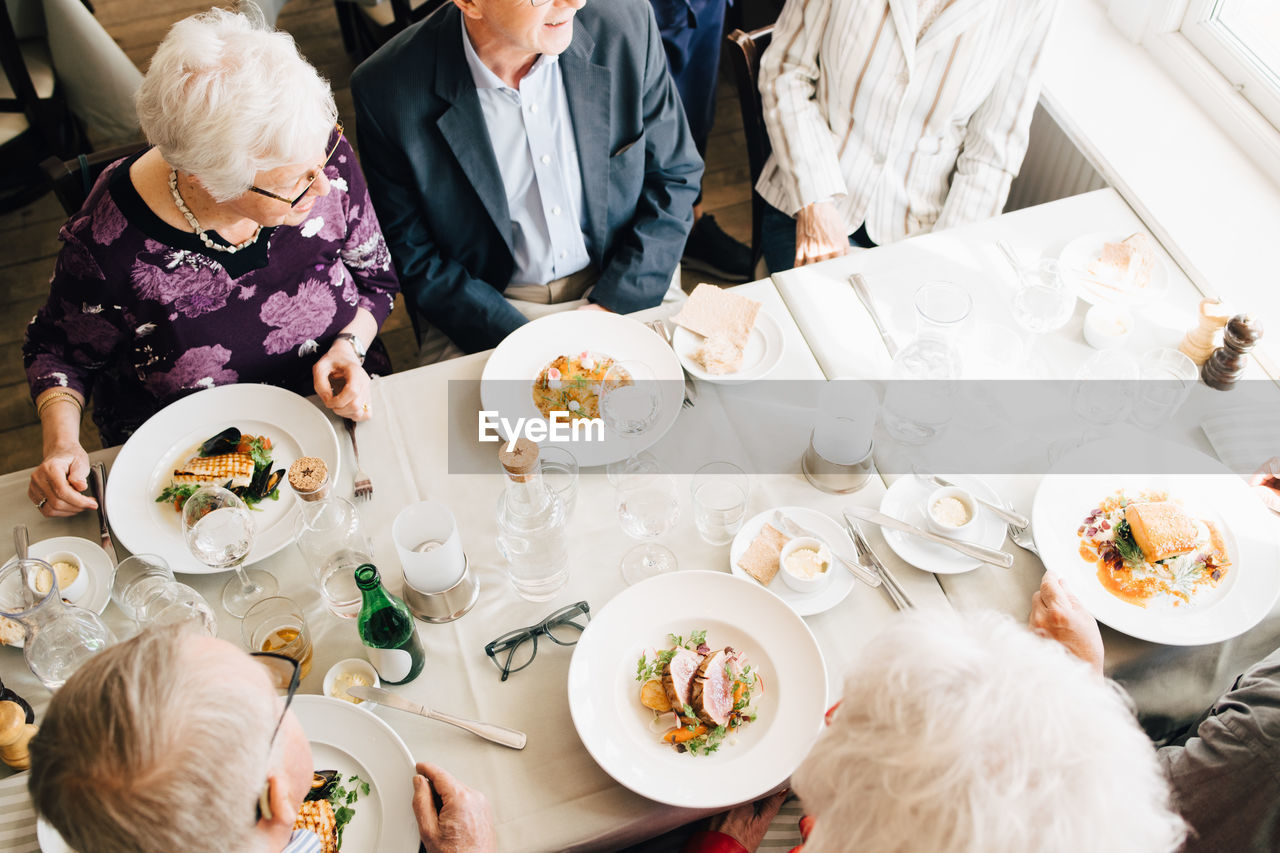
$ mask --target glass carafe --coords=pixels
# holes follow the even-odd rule
[[[341,497],[331,496],[319,500],[302,502],[300,512],[294,523],[295,541],[314,577],[324,600],[331,612],[340,617],[355,618],[361,609],[361,593],[356,583],[354,572],[361,564],[369,563],[373,557],[371,544],[363,531],[360,515],[353,503]]]
[[[896,440],[910,444],[924,444],[942,432],[950,420],[954,388],[952,383],[963,375],[959,342],[959,333],[972,308],[972,299],[964,287],[948,282],[937,281],[924,284],[916,292],[914,299],[916,322],[916,337],[894,357],[892,369],[892,380],[886,390],[884,420],[886,429]]]
[[[98,616],[91,611],[64,603],[61,599],[55,574],[48,563],[35,559],[19,560],[16,556],[0,567],[0,615],[21,625],[24,633],[23,654],[29,668],[49,690],[56,690],[90,657],[115,642],[115,637]],[[42,572],[48,572],[50,590],[42,595],[35,592],[35,579]]]
[[[218,636],[217,621],[212,608],[199,592],[187,585],[177,581],[165,560],[158,555],[140,554],[125,559],[118,566],[112,588],[112,599],[120,610],[134,620],[139,631],[151,625],[185,624],[212,637]]]
[[[550,600],[568,581],[568,545],[565,509],[558,495],[548,489],[543,481],[537,445],[525,438],[520,438],[511,452],[501,451],[499,456],[507,477],[505,490],[499,498],[496,513],[498,531],[497,542],[499,550],[507,561],[512,584],[520,596],[531,601]]]

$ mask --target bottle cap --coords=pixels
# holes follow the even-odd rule
[[[289,466],[288,477],[290,485],[299,496],[306,501],[320,500],[328,495],[328,467],[322,458],[306,456],[296,460]]]
[[[504,443],[500,446],[498,457],[500,462],[507,473],[514,476],[524,475],[528,474],[538,466],[539,452],[538,444],[527,438],[519,437],[512,448],[508,450],[508,444]]]

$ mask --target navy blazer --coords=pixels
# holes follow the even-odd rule
[[[469,353],[493,347],[526,319],[501,296],[513,273],[512,233],[505,191],[464,52],[459,10],[452,3],[396,36],[356,69],[350,81],[356,108],[360,156],[375,207],[411,309]],[[576,14],[572,42],[559,59],[580,161],[591,259],[602,272],[589,299],[621,314],[657,305],[668,289],[692,224],[692,206],[699,192],[702,170],[648,0],[592,0]]]

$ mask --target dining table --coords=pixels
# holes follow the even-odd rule
[[[444,712],[519,729],[529,736],[524,750],[508,750],[457,729],[381,706],[370,710],[396,730],[414,756],[440,765],[490,798],[502,851],[616,850],[702,817],[707,811],[660,804],[633,793],[605,773],[586,752],[572,721],[567,680],[573,649],[542,643],[532,664],[503,681],[483,646],[509,630],[534,624],[561,607],[585,600],[595,613],[626,587],[617,565],[633,543],[620,529],[611,485],[602,468],[583,468],[569,530],[569,580],[552,600],[534,603],[520,598],[509,581],[495,536],[497,504],[505,483],[494,446],[458,439],[474,433],[488,351],[375,379],[372,419],[359,425],[360,465],[374,484],[371,499],[357,503],[385,584],[395,592],[404,580],[390,532],[399,509],[428,498],[450,507],[480,592],[473,609],[451,623],[416,623],[427,657],[421,676],[393,689],[406,699]],[[892,362],[871,316],[847,283],[850,273],[862,272],[890,332],[906,341],[912,333],[911,295],[918,283],[942,277],[968,288],[983,322],[1006,326],[1015,274],[995,243],[1007,240],[1019,254],[1055,253],[1084,231],[1141,229],[1141,222],[1113,190],[1102,190],[798,269],[733,288],[757,302],[782,331],[783,353],[767,379],[753,386],[810,387],[834,379],[872,379],[888,377]],[[902,473],[887,459],[864,487],[850,494],[829,494],[810,485],[799,468],[813,422],[780,408],[776,421],[741,417],[744,388],[699,381],[696,404],[681,411],[673,428],[651,450],[678,458],[687,429],[717,436],[714,458],[747,459],[766,450],[793,460],[751,473],[747,517],[778,506],[803,506],[838,519],[846,506],[876,507]],[[1185,649],[1144,642],[1104,628],[1108,672],[1125,683],[1143,712],[1181,716],[1197,711],[1243,667],[1280,645],[1280,620],[1275,613],[1235,641]],[[889,548],[877,527],[866,528],[870,546],[920,611],[994,609],[1024,622],[1045,569],[1037,557],[1005,540],[1001,547],[1015,556],[1012,569],[986,565],[964,574],[935,575],[908,564]],[[258,563],[303,610],[313,638],[314,661],[300,691],[319,694],[325,670],[341,659],[363,656],[354,621],[329,613],[297,548],[290,545]],[[858,583],[837,606],[804,618],[822,653],[831,703],[863,644],[900,612],[885,590]],[[92,512],[61,520],[42,517],[26,498],[30,469],[0,475],[0,504],[9,522],[27,524],[32,543],[57,535],[98,540],[98,524]],[[691,466],[673,472],[679,486],[682,518],[662,542],[677,555],[680,570],[730,571],[728,545],[707,545],[695,530],[690,492]],[[1164,256],[1171,277],[1167,291],[1134,346],[1174,346],[1192,322],[1200,291]],[[1044,337],[1045,360],[1067,376],[1092,353],[1081,340],[1082,305],[1065,327]],[[51,696],[27,669],[19,649],[0,648],[0,678],[42,713]],[[983,478],[1007,505],[1028,513],[1042,474],[1002,474]],[[179,577],[216,603],[227,574],[187,574],[175,564]],[[350,496],[355,461],[343,439],[336,491]],[[239,622],[216,606],[220,637],[243,647]],[[103,618],[123,638],[136,629],[112,603]],[[640,321],[669,315],[671,305],[633,315]],[[1180,437],[1212,455],[1203,432]],[[893,442],[877,431],[877,463]],[[91,454],[110,467],[118,447]],[[132,511],[129,506],[106,506],[109,517]],[[0,795],[0,818],[15,808]],[[1252,364],[1249,376],[1274,382]],[[1268,536],[1280,535],[1280,520],[1272,520]],[[326,413],[338,433],[342,423]]]

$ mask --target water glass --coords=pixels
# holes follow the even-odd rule
[[[1146,430],[1157,429],[1172,420],[1191,392],[1199,377],[1199,370],[1193,361],[1180,351],[1168,348],[1156,348],[1145,352],[1139,361],[1139,381],[1138,392],[1131,418],[1136,425]]]
[[[1070,319],[1074,312],[1076,301],[1076,293],[1061,277],[1057,260],[1042,258],[1035,265],[1023,266],[1018,271],[1019,283],[1011,307],[1015,322],[1034,335],[1042,335],[1062,328]]]
[[[620,524],[628,536],[643,540],[653,540],[671,531],[679,518],[679,500],[673,479],[661,470],[641,473],[628,473],[620,476],[617,484],[616,505]],[[653,541],[647,541],[626,552],[620,567],[626,583],[631,584],[660,573],[674,571],[678,564],[674,553]]]
[[[295,540],[301,553],[311,569],[326,605],[334,615],[344,618],[353,618],[359,614],[362,598],[354,577],[354,571],[359,565],[372,562],[372,546],[363,531],[359,513],[353,503],[340,496],[304,504],[294,524]]]
[[[212,608],[199,592],[187,585],[177,581],[166,561],[158,555],[140,554],[126,558],[118,565],[112,586],[111,597],[121,611],[133,620],[139,629],[154,625],[185,624],[212,637],[217,635],[217,620]]]
[[[736,464],[724,461],[706,463],[695,472],[692,485],[692,494],[696,527],[702,539],[711,545],[723,545],[730,542],[741,528],[746,514],[749,491],[749,478]]]
[[[894,357],[891,380],[885,394],[884,424],[887,430],[898,441],[908,444],[922,444],[931,440],[945,429],[952,416],[951,407],[954,390],[949,382],[964,375],[958,343],[959,334],[972,309],[972,298],[963,287],[949,282],[938,281],[924,284],[916,292],[914,302],[916,317],[916,338]],[[935,380],[926,384],[916,384],[915,380]]]
[[[563,505],[566,517],[571,516],[576,502],[579,478],[579,463],[571,452],[564,448],[548,444],[539,448],[539,460],[541,467],[543,482],[550,491],[558,495]]]
[[[310,672],[313,655],[312,637],[301,610],[295,602],[286,597],[274,596],[257,601],[244,615],[242,625],[242,634],[245,645],[253,652],[270,652],[291,658],[299,664],[299,677],[305,679]]]

